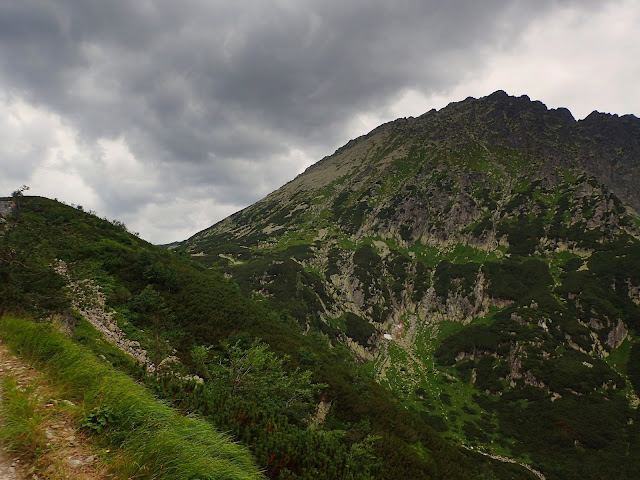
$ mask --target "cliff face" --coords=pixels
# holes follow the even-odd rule
[[[640,119],[632,115],[616,116],[595,111],[583,120],[576,121],[567,109],[548,110],[541,102],[531,102],[528,97],[510,97],[499,91],[478,101],[457,103],[460,116],[459,121],[468,126],[469,131],[480,132],[483,139],[490,143],[529,152],[535,160],[545,164],[579,169],[595,177],[623,200],[637,210],[640,206],[639,192],[640,178]]]
[[[587,170],[599,179],[617,195],[636,210],[640,212],[640,120],[632,115],[626,115],[621,117],[594,112],[578,123],[578,130],[588,146],[584,147],[581,159]]]

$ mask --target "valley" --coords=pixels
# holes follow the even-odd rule
[[[265,477],[280,479],[350,478],[633,479],[640,471],[640,420],[638,410],[640,387],[640,163],[640,121],[631,115],[620,117],[595,113],[577,122],[566,109],[549,110],[542,103],[497,92],[481,99],[470,98],[415,118],[398,119],[348,143],[257,203],[169,248],[155,247],[127,231],[126,226],[44,198],[21,196],[2,199],[0,244],[1,314],[54,323],[72,341],[135,379],[179,412],[195,414],[242,445]]]

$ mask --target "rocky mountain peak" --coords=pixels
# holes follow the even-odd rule
[[[625,370],[635,357],[640,370],[640,345],[634,332],[640,331],[640,220],[632,210],[640,207],[640,163],[638,118],[594,113],[577,122],[566,108],[548,109],[543,103],[499,91],[479,99],[469,98],[414,118],[391,121],[352,141],[264,199],[186,241],[182,246],[204,265],[223,271],[248,291],[296,318],[307,332],[315,332],[334,345],[347,346],[379,383],[393,391],[407,407],[442,419],[438,425],[465,444],[477,442],[490,449],[504,435],[512,435],[546,472],[555,472],[560,464],[567,474],[548,478],[586,478],[582,465],[596,472],[595,453],[606,446],[614,457],[624,443],[601,442],[593,431],[627,431],[640,387]],[[523,430],[523,418],[536,418]],[[558,432],[558,418],[566,428]],[[612,414],[613,403],[621,416]]]

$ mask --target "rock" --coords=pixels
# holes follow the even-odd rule
[[[616,348],[626,339],[628,331],[625,327],[623,322],[619,318],[617,325],[609,332],[606,344],[612,348]]]
[[[127,339],[113,317],[113,312],[107,310],[106,303],[106,297],[92,280],[85,280],[73,281],[69,273],[65,261],[59,260],[53,267],[56,272],[65,278],[72,292],[71,299],[72,306],[90,323],[105,336],[108,341],[144,365],[149,373],[153,373],[156,368],[150,359],[146,351],[141,347],[139,342]]]
[[[86,463],[84,461],[80,459],[76,459],[72,457],[68,457],[70,458],[65,459],[65,463],[71,467],[73,468],[77,468],[82,466]]]

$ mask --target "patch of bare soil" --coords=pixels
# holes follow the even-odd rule
[[[24,480],[25,478],[19,471],[21,465],[18,458],[14,458],[6,452],[0,450],[0,480]]]

